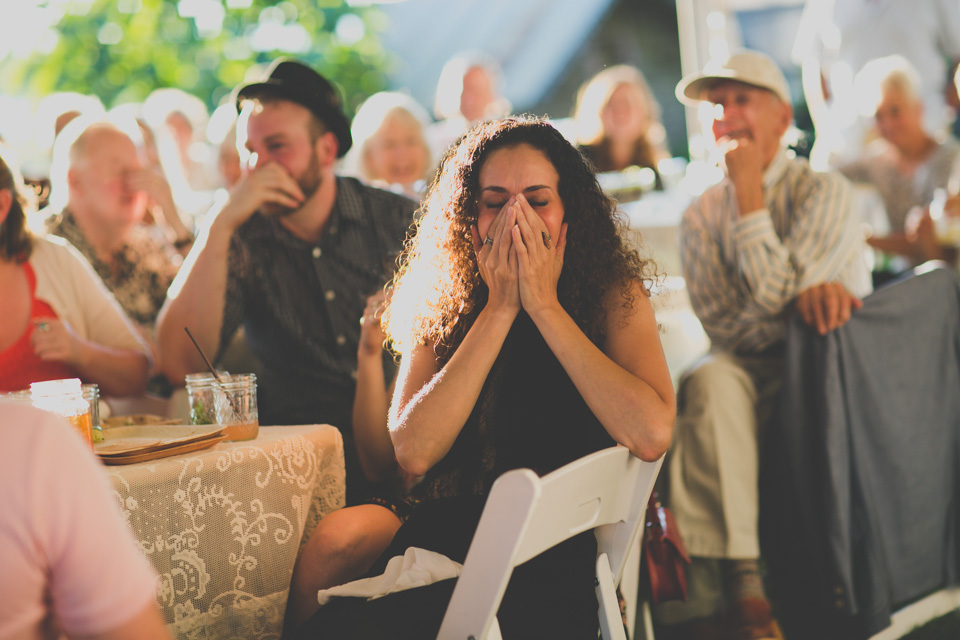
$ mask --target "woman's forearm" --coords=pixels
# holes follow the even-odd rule
[[[145,391],[148,378],[149,361],[146,354],[133,350],[119,350],[84,341],[80,346],[80,357],[75,366],[83,381],[97,384],[102,394],[108,396],[125,397],[141,395]]]
[[[497,357],[516,316],[516,310],[493,310],[488,307],[483,310],[453,355],[443,368],[438,370],[432,348],[425,346],[418,347],[410,356],[404,358],[390,419],[390,432],[400,466],[413,475],[423,475],[448,452],[473,409],[485,381]]]
[[[370,481],[376,483],[387,479],[396,473],[397,465],[394,449],[387,427],[387,415],[389,408],[389,397],[380,354],[358,353],[357,381],[352,414],[354,440],[357,448],[359,460],[365,476]]]

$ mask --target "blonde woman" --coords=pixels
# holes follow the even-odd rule
[[[637,68],[627,65],[617,65],[603,70],[590,79],[579,91],[574,117],[577,143],[582,153],[591,160],[598,172],[620,171],[631,166],[648,167],[656,171],[658,162],[668,157],[665,131],[660,119],[660,108],[643,75]],[[658,174],[657,183],[659,189],[660,181]]]
[[[346,172],[355,174],[362,180],[374,186],[388,189],[418,200],[424,191],[433,171],[433,160],[424,132],[429,123],[429,117],[424,108],[406,94],[395,92],[380,92],[369,97],[358,110],[352,124],[353,148],[345,160]]]

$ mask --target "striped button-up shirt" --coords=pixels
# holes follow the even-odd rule
[[[853,207],[852,190],[846,179],[835,173],[815,173],[804,160],[789,158],[783,149],[763,174],[765,209],[739,217],[735,189],[729,178],[709,189],[684,212],[681,228],[684,273],[693,308],[715,348],[739,354],[756,354],[782,341],[785,334],[785,316],[797,294],[814,285],[837,281],[855,295],[862,297],[871,291],[871,279],[866,263],[860,222]]]
[[[261,367],[257,393],[262,424],[286,424],[328,422],[349,430],[361,319],[367,297],[383,286],[392,275],[396,259],[412,220],[416,203],[402,196],[365,186],[350,178],[337,178],[337,196],[326,231],[317,243],[306,242],[287,231],[276,218],[255,214],[233,235],[229,256],[228,278],[220,347],[225,346],[242,322],[248,342]]]

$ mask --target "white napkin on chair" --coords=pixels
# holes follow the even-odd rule
[[[458,577],[462,569],[462,565],[441,554],[420,548],[409,547],[403,556],[396,556],[390,559],[383,574],[354,581],[328,589],[318,591],[318,602],[323,607],[332,597],[363,597],[371,600],[393,593],[435,583],[446,579]]]

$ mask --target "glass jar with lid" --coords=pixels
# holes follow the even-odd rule
[[[80,379],[73,378],[32,383],[30,387],[32,403],[35,407],[54,413],[68,420],[82,437],[92,446],[93,441],[90,405],[84,398]]]

